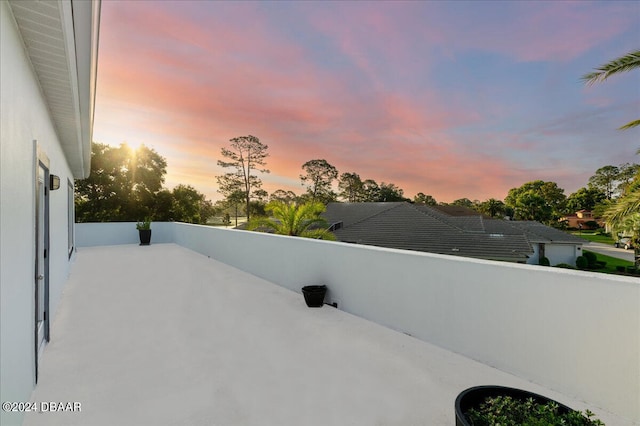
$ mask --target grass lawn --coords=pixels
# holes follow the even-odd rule
[[[608,273],[622,275],[621,273],[616,270],[616,266],[624,266],[625,268],[628,266],[634,266],[633,262],[631,262],[597,253],[592,253],[596,255],[598,261],[606,261],[606,268],[594,270],[598,272]],[[584,252],[588,252],[585,249]]]
[[[575,236],[580,237],[589,241],[594,242],[607,244],[612,245],[615,243],[612,237],[584,231],[580,234],[580,231],[572,231],[571,234]]]

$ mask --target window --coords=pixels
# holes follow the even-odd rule
[[[74,186],[72,181],[68,178],[68,242],[68,253],[70,258],[73,252],[74,248],[74,227],[75,217],[74,194]]]

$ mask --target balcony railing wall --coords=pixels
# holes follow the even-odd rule
[[[80,223],[76,224],[76,245],[79,247],[131,244],[139,243],[139,234],[136,228],[136,222],[106,222],[102,223]],[[175,225],[171,222],[154,222],[152,225],[152,241],[155,243],[170,243],[174,242],[174,234]]]
[[[570,395],[578,397],[616,413],[635,420],[640,420],[640,283],[634,278],[529,265],[522,265],[265,234],[178,223],[153,223],[154,235],[152,243],[173,242],[298,292],[303,285],[326,284],[329,288],[328,301],[338,303],[340,309],[408,334]],[[101,244],[137,243],[136,228],[120,224],[78,224],[78,246]]]

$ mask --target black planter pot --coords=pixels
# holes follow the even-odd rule
[[[150,229],[146,230],[144,229],[140,229],[139,232],[140,245],[150,245],[151,236],[152,230]]]
[[[324,299],[327,289],[326,285],[310,285],[302,288],[302,292],[304,296],[306,303],[308,307],[322,307],[324,303]]]
[[[460,393],[456,399],[455,404],[456,426],[473,426],[467,419],[464,413],[473,407],[477,407],[484,402],[487,397],[509,396],[515,399],[524,401],[531,398],[537,403],[543,405],[553,401],[558,405],[558,414],[566,414],[575,411],[570,408],[553,400],[543,396],[523,390],[500,386],[480,386],[470,388]]]

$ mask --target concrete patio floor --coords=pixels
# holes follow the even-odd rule
[[[453,405],[457,394],[468,387],[484,384],[498,384],[523,388],[549,396],[579,410],[590,409],[609,426],[632,423],[594,407],[406,335],[327,306],[314,309],[306,308],[301,294],[296,293],[174,244],[156,244],[145,247],[130,245],[80,248],[52,327],[52,339],[43,352],[40,379],[31,400],[38,402],[80,402],[81,412],[27,413],[24,425],[346,425],[455,425]]]

